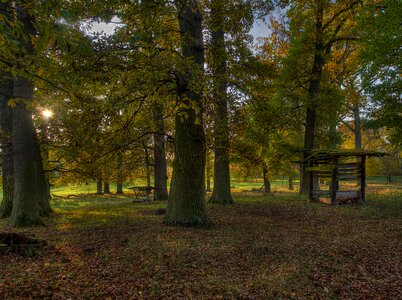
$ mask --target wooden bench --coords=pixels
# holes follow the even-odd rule
[[[150,197],[152,193],[155,188],[151,186],[134,186],[132,187],[126,188],[132,190],[134,194],[134,198],[133,202],[146,202],[150,203],[151,201],[151,197]],[[145,199],[143,198],[141,197],[145,197]]]
[[[337,190],[336,193],[336,202],[339,203],[360,203],[362,199],[361,198],[361,194],[360,190]],[[310,197],[314,199],[316,200],[314,201],[319,201],[319,198],[322,197],[330,198],[331,196],[331,191],[329,190],[313,190],[311,195]]]

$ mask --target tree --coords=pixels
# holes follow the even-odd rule
[[[168,200],[167,179],[167,167],[166,154],[165,131],[164,117],[163,112],[164,110],[162,105],[158,103],[154,103],[154,121],[156,125],[156,132],[153,136],[154,142],[154,188],[155,186],[154,199],[157,200]]]
[[[35,225],[43,225],[42,221],[40,217],[40,205],[43,200],[39,197],[43,196],[38,187],[37,174],[38,163],[37,162],[37,146],[35,142],[35,133],[32,118],[32,113],[26,108],[25,103],[18,103],[13,109],[13,123],[12,146],[14,157],[14,195],[12,212],[9,221],[10,225],[16,227]],[[15,82],[15,97],[29,101],[33,99],[33,84],[26,79],[19,77]]]
[[[331,57],[334,46],[339,45],[339,48],[348,51],[348,47],[340,47],[349,43],[354,43],[358,38],[357,34],[355,17],[360,8],[361,0],[336,2],[324,0],[298,0],[291,2],[287,14],[290,21],[288,25],[290,46],[289,53],[285,61],[285,70],[288,74],[288,78],[294,81],[294,85],[299,94],[299,103],[305,108],[304,127],[304,158],[314,148],[319,147],[320,127],[325,127],[326,135],[328,126],[323,126],[324,121],[330,118],[323,118],[329,105],[333,105],[332,110],[340,107],[339,97],[334,97],[338,87],[331,84],[328,74],[330,64],[338,63]],[[300,192],[304,194],[308,193],[309,179],[309,174],[306,170],[307,165],[303,165]]]
[[[206,148],[203,124],[203,107],[201,94],[194,86],[194,80],[199,79],[203,72],[204,56],[202,25],[202,16],[198,1],[179,1],[177,5],[179,22],[179,28],[182,40],[182,47],[181,51],[184,59],[184,64],[178,75],[177,86],[178,98],[177,102],[178,108],[175,117],[175,147],[171,188],[164,223],[170,225],[193,226],[201,226],[210,225],[211,221],[207,215],[205,204],[205,154]]]
[[[2,69],[7,68],[10,73],[14,73],[13,88],[14,107],[12,109],[12,144],[14,179],[13,204],[9,224],[13,227],[43,224],[40,215],[46,215],[51,211],[49,203],[47,188],[39,146],[33,122],[31,110],[34,89],[31,77],[32,61],[35,55],[32,41],[36,34],[33,18],[30,13],[31,2],[17,2],[11,3],[7,2],[2,5],[4,26],[2,38],[5,43],[3,51],[5,57],[19,62],[19,67],[14,70],[10,64],[2,61]]]
[[[400,47],[402,43],[402,37],[400,33],[400,25],[402,21],[401,6],[400,1],[396,0],[384,0],[380,1],[369,1],[369,5],[366,6],[364,12],[360,17],[360,28],[362,32],[364,49],[361,53],[360,57],[362,61],[362,74],[364,91],[369,97],[371,101],[370,115],[372,119],[369,124],[371,128],[380,128],[383,126],[389,127],[390,131],[389,137],[394,144],[398,145],[402,145],[402,107],[401,100],[402,80],[400,74],[401,70]]]
[[[11,139],[12,137],[12,111],[9,105],[9,100],[12,99],[14,91],[14,83],[10,74],[2,72],[0,76],[0,125],[2,165],[2,176],[3,198],[0,208],[0,218],[7,218],[11,215],[13,199],[14,181],[14,171],[12,149]]]
[[[226,63],[225,30],[224,18],[226,1],[222,0],[215,0],[211,2],[211,15],[210,26],[211,32],[210,63],[213,75],[213,90],[212,94],[214,105],[214,175],[213,190],[210,202],[222,204],[232,204],[233,200],[230,189],[229,151],[230,146],[229,141],[228,106]]]

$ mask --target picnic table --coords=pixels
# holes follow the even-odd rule
[[[150,197],[152,193],[155,188],[151,186],[134,186],[132,187],[126,188],[132,190],[134,194],[134,198],[133,202],[145,202],[143,201],[150,203],[151,201],[151,197]],[[143,198],[144,196],[145,198],[145,199]]]

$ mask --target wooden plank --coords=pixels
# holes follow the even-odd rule
[[[328,164],[332,164],[332,160],[325,160],[319,159],[321,160],[313,160],[315,159],[312,160],[314,164],[321,164],[325,165]]]
[[[365,203],[365,194],[366,176],[366,155],[363,155],[361,159],[361,163],[362,169],[361,174],[360,185],[361,183],[360,192],[360,199],[361,203]]]
[[[356,174],[360,175],[361,174],[361,170],[339,170],[338,168],[338,174],[343,175],[352,175]]]
[[[346,163],[340,164],[338,165],[338,169],[356,169],[361,167],[361,163],[359,162],[355,162],[357,163]]]
[[[335,156],[333,161],[334,161],[335,168],[332,170],[331,185],[330,192],[331,190],[330,198],[331,196],[331,205],[336,205],[337,203],[337,199],[336,195],[338,186],[338,157]]]
[[[329,171],[332,171],[335,166],[331,164],[331,165],[314,166],[308,167],[307,166],[306,170],[312,172]]]
[[[316,197],[323,196],[330,196],[330,190],[313,190],[312,192],[313,196],[318,196]]]
[[[319,176],[332,175],[332,171],[319,171],[315,172],[316,175]]]
[[[360,180],[361,178],[361,176],[357,175],[340,175],[336,178],[339,180]]]
[[[315,196],[313,194],[313,171],[312,173],[310,170],[308,179],[309,181],[308,185],[309,195],[309,200],[313,202],[317,200]],[[308,161],[308,163],[307,170],[314,167],[311,161]]]
[[[358,190],[354,191],[347,190],[345,191],[337,191],[336,196],[337,200],[342,200],[355,199],[359,198],[359,194],[360,194]]]

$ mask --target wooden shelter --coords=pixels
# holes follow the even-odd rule
[[[309,198],[313,201],[319,201],[321,197],[330,198],[331,205],[335,205],[339,203],[346,203],[348,202],[361,204],[365,203],[366,174],[366,158],[372,156],[382,156],[387,155],[386,153],[370,151],[330,150],[312,150],[309,154],[303,161],[307,166],[307,170],[310,174],[309,179]],[[320,185],[322,181],[329,181],[329,190],[321,190]],[[345,181],[349,183],[347,189],[341,189],[340,183]],[[357,183],[355,188],[351,188],[350,181]]]

